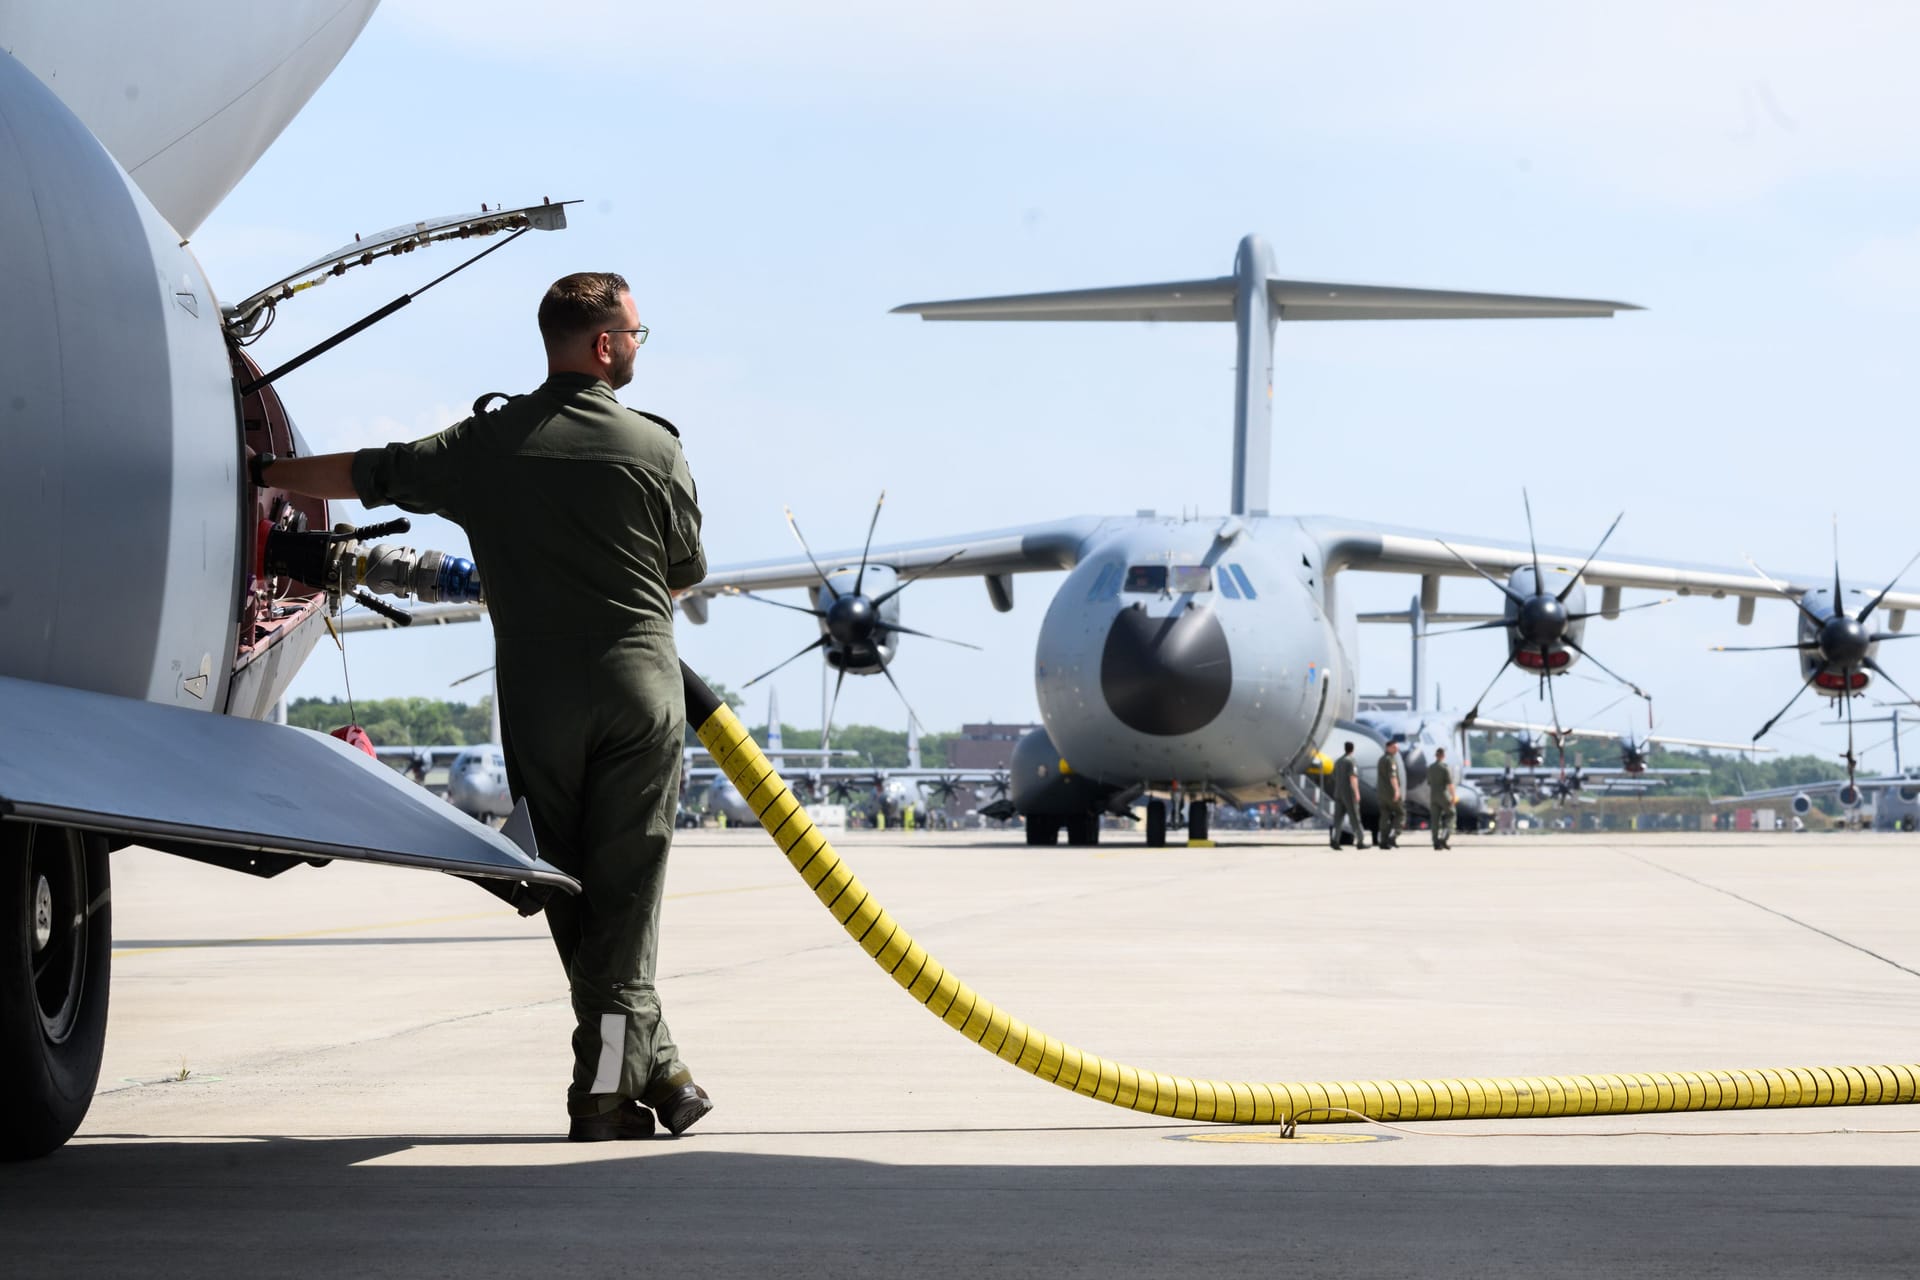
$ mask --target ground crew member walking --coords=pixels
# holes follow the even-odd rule
[[[672,424],[621,405],[613,391],[631,381],[637,349],[647,335],[626,282],[616,273],[577,273],[554,283],[537,309],[550,372],[539,388],[488,412],[483,397],[472,417],[419,442],[271,463],[271,484],[299,492],[443,515],[465,528],[484,581],[495,637],[504,747],[512,792],[527,801],[541,855],[582,882],[579,896],[552,898],[546,917],[570,983],[575,1017],[569,1136],[577,1140],[649,1137],[658,1118],[676,1136],[711,1109],[711,1100],[692,1080],[664,1021],[655,987],[660,903],[679,790],[685,710],[672,624],[672,594],[705,577],[697,493]]]
[[[1445,747],[1435,749],[1434,758],[1427,771],[1430,823],[1433,845],[1436,850],[1449,849],[1456,818],[1457,794],[1450,767],[1445,763]]]
[[[1340,846],[1340,832],[1343,819],[1351,825],[1356,848],[1367,848],[1365,831],[1361,819],[1359,783],[1354,755],[1355,745],[1349,741],[1344,744],[1343,754],[1334,764],[1332,771],[1332,793],[1337,812],[1330,828],[1330,845],[1337,850]]]
[[[1397,848],[1397,838],[1405,823],[1404,789],[1404,769],[1396,741],[1389,741],[1377,766],[1376,779],[1376,799],[1380,814],[1377,841],[1378,846],[1383,849]]]

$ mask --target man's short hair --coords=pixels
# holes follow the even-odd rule
[[[1442,747],[1437,747],[1435,753],[1435,758],[1438,759],[1444,757],[1446,753],[1446,748]]]
[[[1350,741],[1344,742],[1344,752],[1350,754],[1355,750],[1355,744]]]
[[[620,296],[631,291],[622,275],[611,272],[579,272],[564,277],[552,284],[538,306],[538,323],[544,344],[551,350],[610,327],[621,327],[626,319]]]

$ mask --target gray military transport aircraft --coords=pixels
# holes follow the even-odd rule
[[[1304,282],[1278,276],[1267,243],[1251,234],[1239,242],[1232,275],[1170,283],[910,304],[895,309],[931,321],[1233,322],[1238,337],[1230,502],[1223,516],[1081,516],[957,536],[718,567],[680,603],[693,623],[707,622],[715,596],[805,587],[820,633],[814,647],[844,673],[886,672],[904,635],[897,593],[882,601],[860,585],[943,577],[981,577],[995,609],[1011,609],[1014,574],[1064,570],[1035,646],[1036,692],[1045,727],[1015,747],[1011,799],[1033,844],[1096,842],[1101,813],[1124,811],[1145,797],[1147,842],[1164,842],[1170,801],[1186,800],[1189,839],[1206,838],[1208,799],[1244,804],[1313,794],[1308,776],[1336,725],[1355,711],[1353,614],[1340,601],[1339,576],[1354,570],[1419,575],[1424,608],[1437,611],[1442,576],[1478,577],[1496,588],[1509,665],[1538,677],[1544,692],[1583,655],[1613,676],[1583,645],[1586,619],[1618,615],[1624,588],[1739,599],[1739,623],[1752,621],[1755,599],[1787,596],[1803,619],[1795,649],[1813,669],[1805,684],[1837,696],[1864,688],[1875,642],[1899,630],[1920,595],[1885,590],[1869,604],[1891,610],[1891,633],[1867,633],[1857,619],[1820,630],[1831,609],[1823,589],[1808,578],[1779,582],[1739,569],[1616,557],[1551,549],[1527,543],[1453,537],[1335,517],[1283,514],[1270,501],[1272,339],[1280,322],[1609,316],[1634,307],[1611,301]],[[1588,586],[1601,588],[1599,607],[1588,608]]]
[[[472,602],[480,592],[470,563],[372,541],[378,529],[329,531],[326,505],[249,484],[249,453],[306,453],[284,402],[245,350],[284,300],[353,266],[444,238],[565,225],[556,205],[417,224],[358,243],[239,303],[224,307],[186,241],[325,79],[364,26],[375,0],[213,0],[190,7],[111,1],[82,5],[0,3],[0,422],[0,767],[0,1158],[34,1157],[60,1146],[84,1119],[97,1079],[106,1029],[111,941],[109,851],[132,843],[259,876],[338,858],[429,868],[483,880],[522,900],[577,884],[535,855],[524,819],[500,833],[478,825],[340,740],[266,721],[344,598],[386,594]]]

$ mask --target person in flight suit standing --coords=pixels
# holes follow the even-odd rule
[[[1355,743],[1345,742],[1343,754],[1333,765],[1331,776],[1332,797],[1337,810],[1329,831],[1331,848],[1339,849],[1342,820],[1350,824],[1357,850],[1366,847],[1366,834],[1361,818],[1359,782],[1354,754]]]
[[[1436,850],[1448,850],[1456,819],[1457,791],[1453,781],[1451,769],[1445,762],[1445,747],[1435,749],[1434,758],[1427,771],[1430,822],[1433,846]]]
[[[1378,848],[1389,849],[1397,847],[1398,834],[1404,828],[1405,818],[1404,795],[1404,769],[1396,741],[1388,741],[1376,769],[1376,798],[1380,813],[1377,840]]]
[[[575,1016],[569,1138],[586,1141],[651,1137],[657,1117],[676,1137],[712,1108],[711,1098],[693,1080],[664,1021],[655,984],[661,899],[678,798],[685,712],[672,620],[673,594],[706,576],[697,493],[676,429],[667,420],[624,407],[613,393],[631,380],[638,348],[647,336],[626,281],[614,272],[569,274],[549,288],[537,311],[550,371],[541,386],[488,412],[483,396],[471,417],[426,440],[311,458],[255,462],[255,479],[298,492],[443,515],[465,528],[482,575],[495,638],[503,740],[512,792],[527,801],[541,855],[582,882],[579,896],[552,898],[545,915],[569,980]]]

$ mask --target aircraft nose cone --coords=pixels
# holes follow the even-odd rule
[[[1100,676],[1103,696],[1116,716],[1131,729],[1151,735],[1171,736],[1195,732],[1212,722],[1224,708],[1231,692],[1232,674],[1229,650],[1224,630],[1212,610],[1188,608],[1171,617],[1152,617],[1139,607],[1123,610],[1113,621],[1103,650]]]

